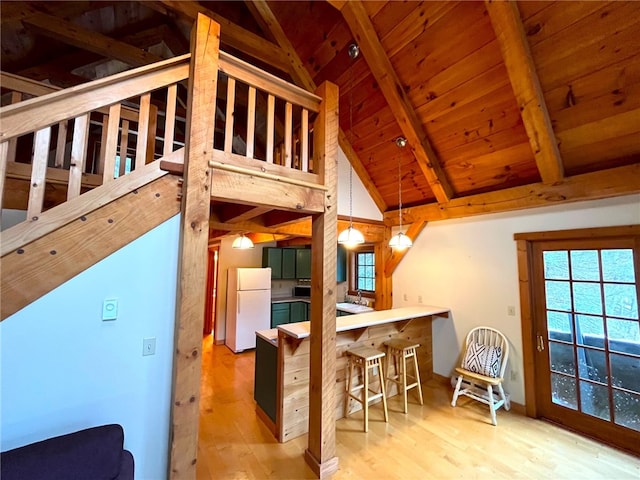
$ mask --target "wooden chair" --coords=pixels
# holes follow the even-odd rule
[[[471,330],[466,337],[465,348],[465,354],[460,367],[455,368],[458,377],[451,404],[455,407],[459,395],[465,395],[483,403],[489,405],[492,423],[497,426],[496,410],[501,407],[510,410],[510,402],[503,389],[502,382],[508,359],[509,347],[506,337],[498,330],[488,327],[478,327]],[[462,388],[463,381],[467,381],[468,385]],[[493,390],[494,386],[498,388],[498,395]],[[486,387],[486,392],[481,389]]]
[[[383,343],[387,348],[386,373],[387,374],[386,381],[396,383],[398,387],[398,393],[403,396],[404,406],[404,413],[408,413],[408,390],[415,388],[417,389],[420,405],[423,405],[423,397],[418,364],[416,350],[420,345],[419,343],[401,339],[392,339]],[[413,370],[413,375],[407,375],[407,360],[412,358]],[[393,361],[394,371],[392,375],[390,362]],[[407,384],[407,376],[411,379],[411,383]]]
[[[345,352],[348,358],[347,376],[345,397],[344,414],[345,419],[348,416],[350,400],[353,399],[362,404],[364,413],[364,431],[368,432],[369,403],[374,400],[382,398],[384,421],[388,422],[387,402],[385,388],[384,374],[382,360],[386,353],[370,347],[359,347],[350,349]],[[379,379],[380,391],[376,392],[370,389],[370,375],[369,370],[375,371],[376,367]],[[354,372],[356,368],[360,368],[363,381],[360,385],[352,386]],[[360,390],[362,390],[361,396],[353,395]]]

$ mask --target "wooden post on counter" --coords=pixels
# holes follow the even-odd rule
[[[324,478],[338,470],[338,460],[336,453],[335,422],[336,336],[336,292],[335,287],[337,254],[336,250],[337,234],[337,192],[338,106],[338,86],[325,82],[314,92],[324,99],[314,125],[314,164],[326,188],[324,213],[312,217],[312,263],[310,341],[309,420],[308,447],[305,453],[305,460],[319,478]]]

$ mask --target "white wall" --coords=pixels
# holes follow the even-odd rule
[[[0,323],[0,446],[3,451],[49,437],[105,423],[120,423],[125,431],[125,447],[134,454],[137,480],[156,480],[166,477],[168,448],[179,231],[179,214]],[[105,298],[118,298],[118,320],[101,321],[102,305]],[[142,340],[148,337],[156,337],[156,355],[142,357]]]
[[[514,233],[635,224],[640,223],[640,196],[628,196],[619,198],[586,202],[507,213],[481,216],[464,219],[429,223],[393,274],[393,307],[417,304],[420,295],[424,304],[438,305],[451,307],[452,319],[436,319],[433,325],[434,372],[449,377],[455,366],[467,332],[476,325],[488,325],[502,330],[510,342],[510,355],[505,388],[512,396],[513,401],[524,404],[523,367],[516,243],[513,238]],[[507,316],[507,309],[510,305],[516,307],[516,316]],[[511,371],[515,371],[516,379],[511,381]]]
[[[382,220],[382,214],[371,198],[357,174],[353,170],[352,175],[352,194],[353,200],[352,217],[375,220]],[[337,186],[338,200],[338,215],[349,216],[349,178],[350,164],[340,148],[338,150],[338,164],[337,168],[338,182]]]
[[[263,248],[276,245],[273,242],[261,244],[256,244],[254,249],[241,250],[232,248],[232,244],[235,237],[228,238],[223,238],[220,245],[218,271],[218,286],[216,308],[216,322],[214,334],[215,342],[220,343],[224,341],[226,333],[226,305],[227,283],[227,272],[229,268],[240,267],[258,268],[262,266],[262,252]]]

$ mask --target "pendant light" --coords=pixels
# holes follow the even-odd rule
[[[401,177],[401,162],[400,155],[398,155],[398,183],[399,205],[399,228],[400,230],[396,235],[392,236],[389,242],[389,247],[397,251],[403,251],[412,246],[412,240],[402,232],[402,210]],[[398,137],[396,140],[396,145],[400,148],[404,148],[408,141],[403,137]]]
[[[353,168],[348,158],[349,164],[349,227],[338,235],[338,243],[344,245],[348,248],[352,248],[359,244],[363,244],[365,240],[363,234],[358,230],[353,227],[352,214],[352,180]],[[350,68],[349,118],[349,147],[351,155],[352,153],[352,133],[353,123],[352,119],[353,75],[353,70],[351,65]],[[359,48],[357,44],[351,44],[348,49],[349,57],[353,60],[355,60],[359,54]]]
[[[251,239],[247,237],[243,234],[242,234],[236,238],[233,242],[232,244],[232,248],[237,249],[253,249],[254,245]]]

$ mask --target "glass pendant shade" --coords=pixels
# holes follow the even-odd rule
[[[363,244],[365,240],[363,234],[352,226],[350,226],[345,230],[344,230],[339,234],[338,239],[338,243],[350,248],[359,244]]]
[[[250,238],[246,237],[244,234],[238,237],[233,241],[232,248],[237,249],[250,249],[254,248],[254,245]]]
[[[393,236],[392,236],[389,242],[389,247],[399,251],[402,251],[412,246],[412,241],[408,236],[401,232],[400,232]]]

